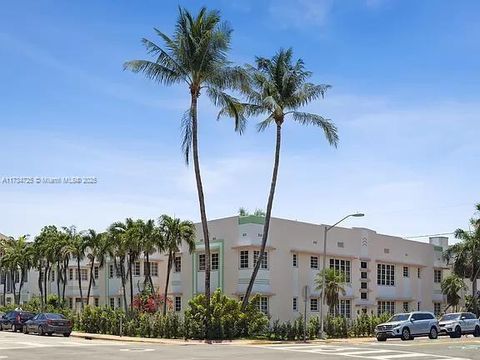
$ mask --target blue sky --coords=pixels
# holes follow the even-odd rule
[[[336,0],[283,0],[237,1],[204,1],[209,8],[217,8],[234,29],[231,60],[241,64],[253,61],[255,55],[270,56],[280,47],[291,47],[313,73],[312,81],[334,86],[325,99],[306,108],[332,119],[339,127],[340,143],[338,149],[329,148],[320,130],[286,123],[278,188],[273,212],[275,216],[328,224],[355,210],[366,212],[366,218],[351,220],[346,226],[368,227],[384,233],[406,236],[449,232],[466,226],[475,202],[479,202],[480,106],[480,29],[478,1]],[[197,221],[199,217],[192,169],[184,166],[180,151],[180,116],[190,103],[186,87],[165,88],[121,69],[125,60],[147,57],[139,41],[143,36],[155,40],[153,26],[171,34],[180,4],[194,11],[201,5],[198,1],[62,1],[34,0],[3,3],[0,15],[0,176],[97,176],[98,185],[0,185],[0,232],[11,235],[36,234],[44,224],[53,224],[104,229],[110,222],[128,217],[155,218],[164,212]],[[233,215],[239,207],[264,208],[271,174],[274,138],[273,129],[258,135],[252,118],[245,136],[235,134],[230,120],[215,121],[216,111],[204,96],[200,100],[200,145],[209,219]]]

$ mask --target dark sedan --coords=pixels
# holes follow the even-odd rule
[[[34,313],[22,311],[9,311],[0,318],[0,330],[13,330],[14,332],[22,330],[24,323],[34,317],[35,315]]]
[[[68,337],[70,336],[72,329],[72,325],[71,321],[67,319],[64,315],[60,314],[52,313],[40,313],[25,323],[23,327],[23,331],[26,335],[31,332],[37,333],[39,335],[44,335],[46,334],[50,336],[55,333],[56,334],[63,334],[63,336]]]

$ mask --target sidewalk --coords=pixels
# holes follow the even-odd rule
[[[88,339],[129,342],[140,343],[152,343],[166,345],[205,345],[206,341],[194,340],[174,339],[152,338],[147,338],[109,335],[103,334],[93,334],[73,331],[71,334],[72,337]],[[262,340],[238,339],[240,340],[212,340],[211,344],[234,345],[257,345],[280,344],[287,344],[304,343],[301,341],[284,341]],[[306,342],[314,344],[327,343],[341,343],[348,341],[351,343],[358,343],[371,342],[375,340],[375,338],[369,337],[363,338],[334,339],[320,340],[315,340],[308,341]]]

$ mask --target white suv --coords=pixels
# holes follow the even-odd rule
[[[428,312],[413,312],[409,313],[404,313],[396,314],[385,323],[379,324],[375,330],[377,341],[386,341],[387,338],[400,338],[403,340],[412,340],[418,336],[427,336],[431,339],[437,339],[439,331],[438,321],[432,313]]]
[[[460,313],[451,313],[443,315],[439,322],[440,330],[440,334],[444,334],[448,335],[452,338],[458,338],[465,334],[472,334],[476,337],[480,337],[480,321],[476,318],[475,314],[467,312]]]

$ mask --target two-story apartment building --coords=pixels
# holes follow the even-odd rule
[[[339,314],[351,318],[362,312],[374,313],[393,312],[421,309],[439,313],[445,308],[445,300],[440,289],[440,283],[448,268],[442,257],[442,251],[448,247],[448,238],[431,238],[429,243],[413,241],[393,236],[379,234],[370,229],[336,227],[329,231],[327,246],[327,260],[326,265],[344,273],[346,278],[345,295],[340,296]],[[321,307],[320,295],[315,281],[322,266],[324,225],[272,218],[266,252],[252,292],[260,295],[259,307],[274,319],[289,320],[297,318],[306,308],[308,316],[317,316]],[[211,246],[211,289],[219,288],[229,296],[241,298],[245,292],[260,249],[264,218],[255,216],[234,216],[210,221],[209,226]],[[204,292],[205,258],[201,227],[197,224],[197,247],[192,255],[185,246],[177,253],[169,284],[169,295],[172,299],[175,311],[182,312],[193,295]],[[123,306],[123,296],[120,278],[112,262],[107,262],[103,268],[96,266],[94,272],[95,282],[89,302],[94,305]],[[80,277],[85,297],[89,280],[86,262],[78,275],[74,262],[69,268],[66,295],[72,308],[79,307],[78,277]],[[153,281],[157,291],[162,292],[165,285],[167,261],[165,254],[155,254],[151,257]],[[143,287],[145,262],[141,258],[133,268],[134,294]],[[38,293],[37,274],[31,271],[21,299],[25,300]],[[49,293],[56,293],[55,273],[49,281]],[[305,297],[305,286],[308,290]],[[4,290],[0,285],[0,293]]]

